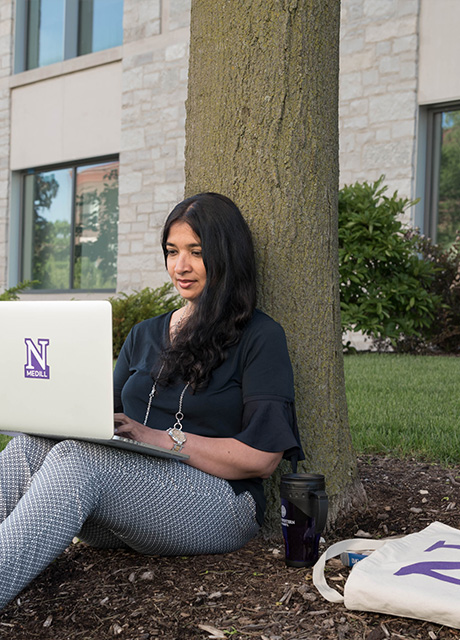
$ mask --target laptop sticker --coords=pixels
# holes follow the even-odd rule
[[[24,340],[26,347],[26,363],[24,366],[24,374],[26,378],[50,379],[50,369],[47,360],[47,350],[50,342],[49,339],[37,339],[37,344],[30,338],[25,338]]]

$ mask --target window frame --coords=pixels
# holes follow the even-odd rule
[[[423,232],[425,236],[429,237],[433,243],[437,243],[438,210],[439,192],[439,172],[440,172],[442,132],[441,123],[442,113],[449,111],[460,111],[460,101],[450,101],[429,106],[426,110],[426,115],[427,119],[426,124],[426,157],[425,161],[426,171],[425,176],[426,176],[424,193]]]
[[[79,168],[117,161],[120,169],[120,161],[119,154],[112,154],[107,156],[99,156],[71,162],[39,166],[22,170],[17,172],[20,182],[19,191],[18,257],[17,262],[18,282],[24,282],[24,265],[23,261],[25,250],[24,246],[25,238],[25,201],[26,177],[31,175],[64,169],[72,169],[72,194],[70,218],[71,230],[70,257],[69,284],[74,283],[75,267],[75,227],[77,206],[76,202],[77,172]],[[37,295],[46,294],[71,294],[102,293],[107,294],[116,292],[116,286],[112,288],[60,288],[28,289],[25,293]],[[116,280],[119,274],[115,272]]]
[[[14,54],[14,66],[13,70],[14,74],[46,68],[51,65],[28,67],[28,43],[29,21],[29,0],[16,0],[15,27]],[[65,61],[87,55],[99,54],[99,50],[92,52],[79,54],[79,35],[80,25],[79,6],[80,0],[64,0],[64,23],[63,46],[63,56],[62,60],[52,64],[59,64]],[[111,48],[122,45],[122,42]]]

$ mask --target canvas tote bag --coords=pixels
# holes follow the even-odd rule
[[[324,598],[332,602],[343,603],[348,609],[383,613],[429,621],[460,629],[460,531],[439,522],[434,522],[421,531],[399,538],[382,540],[354,539],[341,541],[328,548],[318,560],[313,569],[313,583]],[[328,586],[324,574],[326,561],[347,550],[351,551],[360,549],[376,550],[354,565],[345,584],[344,595]]]

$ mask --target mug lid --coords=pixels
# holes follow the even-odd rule
[[[321,474],[311,473],[291,473],[287,474],[283,474],[281,477],[281,484],[285,485],[289,485],[293,487],[301,487],[302,485],[307,486],[312,490],[316,489],[320,490],[324,490],[325,486],[325,476]]]

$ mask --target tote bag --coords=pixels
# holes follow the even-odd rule
[[[420,532],[407,535],[401,538],[381,540],[357,539],[347,540],[331,545],[318,560],[313,569],[313,582],[323,597],[332,602],[343,603],[348,609],[383,613],[429,621],[460,629],[460,530],[435,521]],[[343,595],[327,585],[324,574],[326,561],[347,550],[351,551],[360,549],[376,550],[354,565],[346,582]]]

